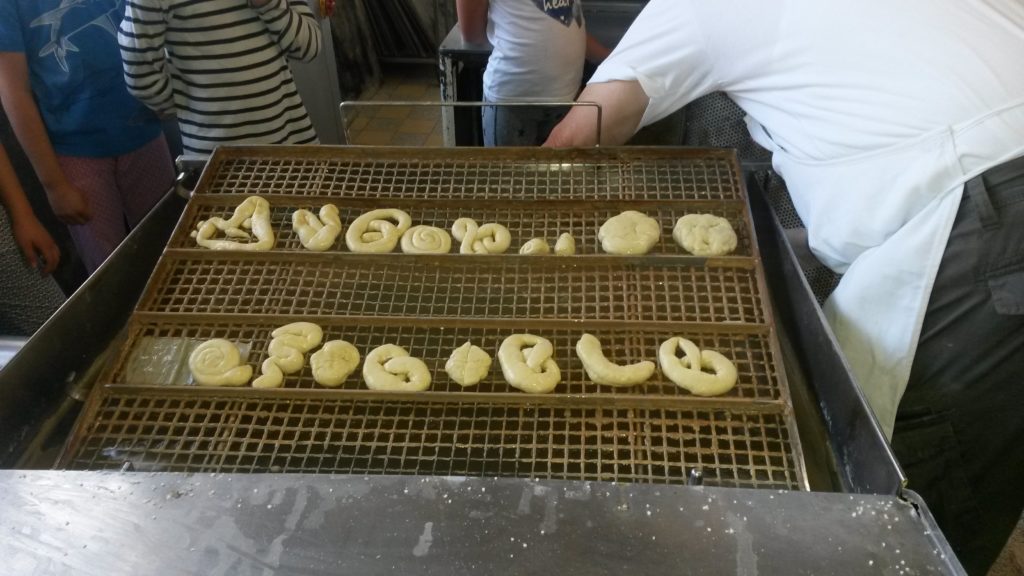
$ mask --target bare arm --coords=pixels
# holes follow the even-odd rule
[[[586,60],[594,64],[598,64],[604,61],[611,52],[611,50],[604,46],[601,42],[591,35],[587,33],[586,46]]]
[[[465,42],[480,44],[487,42],[487,17],[489,5],[488,0],[456,0],[456,4],[459,27]]]
[[[613,81],[588,85],[577,100],[581,102],[595,102],[602,107],[601,145],[616,145],[625,143],[636,131],[650,100],[637,81]],[[572,108],[563,120],[553,129],[544,146],[553,147],[587,147],[597,144],[596,110],[587,106],[577,106]]]
[[[17,52],[0,52],[0,99],[20,144],[27,154],[39,179],[46,191],[49,202],[58,218],[68,224],[81,224],[91,219],[91,212],[83,194],[68,182],[58,162],[30,88],[27,62],[24,54]]]
[[[0,202],[5,208],[9,216],[15,240],[27,264],[32,267],[40,269],[43,274],[50,274],[56,267],[60,258],[60,252],[55,242],[36,217],[22,189],[4,148],[0,145]],[[41,255],[43,261],[38,260]]]

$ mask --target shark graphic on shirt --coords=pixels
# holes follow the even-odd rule
[[[558,21],[566,27],[568,27],[574,22],[578,25],[583,26],[583,20],[582,9],[578,0],[533,0],[535,5],[549,16]]]
[[[52,54],[65,72],[69,71],[67,59],[68,52],[78,52],[79,48],[72,41],[75,35],[92,27],[97,27],[109,33],[116,39],[123,9],[123,0],[61,0],[59,6],[47,12],[30,22],[30,27],[49,26],[50,41],[40,49],[38,56],[42,58]],[[107,5],[111,7],[98,16],[87,20],[80,15],[83,8],[90,8],[98,5],[102,7]]]

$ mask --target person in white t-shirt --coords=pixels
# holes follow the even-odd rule
[[[785,180],[815,256],[843,277],[823,308],[857,382],[908,477],[908,486],[922,495],[963,564],[971,574],[985,574],[1024,510],[1024,335],[1024,65],[1024,4],[1019,0],[961,0],[956,2],[863,0],[859,2],[651,0],[578,99],[603,104],[602,144],[622,144],[637,129],[710,92],[723,91],[745,111],[751,137],[772,152],[773,167]],[[548,146],[586,146],[595,144],[594,111],[575,107],[549,136]]]
[[[456,0],[460,29],[466,41],[476,43],[489,42],[493,48],[484,73],[484,99],[488,102],[521,102],[525,103],[572,102],[578,94],[582,80],[585,58],[599,63],[609,51],[586,32],[580,0]],[[566,107],[496,107],[485,107],[482,112],[485,146],[539,145],[566,112]]]

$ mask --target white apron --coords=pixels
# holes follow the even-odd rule
[[[887,437],[891,437],[898,405],[906,387],[929,297],[961,199],[964,183],[987,169],[1024,154],[1024,99],[963,123],[938,130],[889,148],[830,161],[804,161],[775,146],[765,130],[748,117],[748,128],[756,141],[773,152],[773,167],[785,180],[797,211],[807,228],[810,248],[821,261],[844,276],[823,309],[857,381]]]

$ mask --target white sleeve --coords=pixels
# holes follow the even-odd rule
[[[695,99],[716,90],[716,83],[712,78],[712,64],[695,10],[691,8],[690,0],[652,0],[642,11],[611,54],[598,68],[590,80],[591,84],[618,80],[638,81],[650,101],[639,126],[644,126],[660,119]]]

